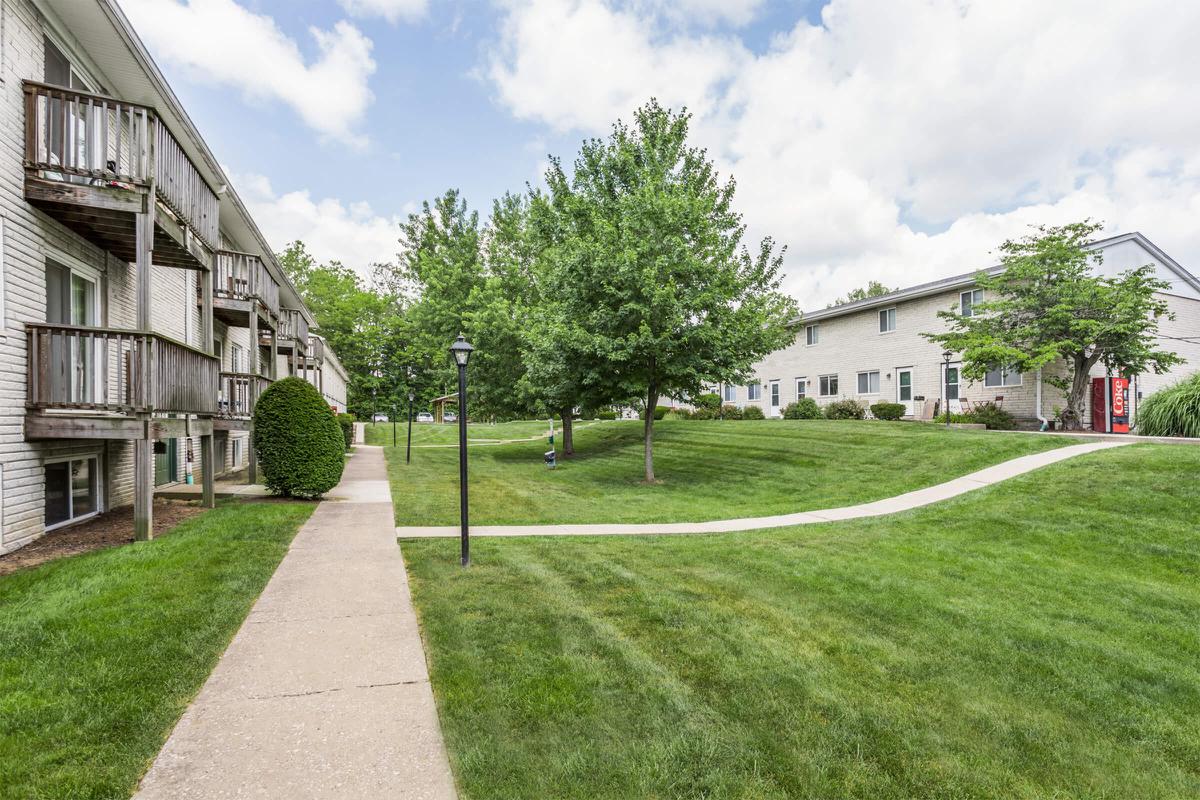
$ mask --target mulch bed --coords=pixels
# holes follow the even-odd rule
[[[107,513],[81,524],[56,530],[13,552],[0,556],[0,576],[35,566],[58,558],[127,544],[134,541],[133,510],[131,505]],[[154,498],[154,538],[166,535],[181,522],[202,513],[206,510],[195,502]]]

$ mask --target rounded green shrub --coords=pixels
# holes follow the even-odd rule
[[[663,420],[666,414],[672,410],[670,407],[658,405],[653,409],[653,416],[654,420]],[[645,419],[645,412],[644,409],[641,415],[642,419]]]
[[[727,404],[721,407],[719,414],[720,417],[727,420],[739,420],[743,419],[743,409],[731,404]]]
[[[693,420],[709,420],[716,419],[720,408],[697,407],[688,414],[686,418]]]
[[[821,407],[810,397],[802,397],[794,403],[788,403],[783,410],[783,419],[821,419]]]
[[[871,405],[870,410],[872,414],[876,419],[890,421],[895,421],[900,419],[904,414],[906,408],[902,403],[880,402]]]
[[[1152,394],[1143,401],[1137,411],[1136,420],[1136,433],[1145,436],[1200,437],[1200,371],[1191,376]]]
[[[705,409],[713,412],[714,417],[718,411],[721,403],[720,397],[715,393],[707,393],[696,396],[693,401],[696,410]]]
[[[354,424],[356,421],[356,416],[348,414],[337,414],[336,419],[341,429],[345,444],[345,448],[348,450],[352,447],[354,439]]]
[[[617,416],[616,412],[611,410],[602,410],[596,413],[596,419],[601,420],[615,420]]]
[[[852,399],[834,401],[826,405],[824,410],[824,414],[827,419],[834,420],[860,420],[864,418],[866,410],[864,406],[857,401]]]
[[[765,419],[765,415],[761,407],[751,405],[743,408],[742,419],[747,420],[760,420]]]
[[[1012,430],[1016,428],[1016,423],[1012,414],[992,402],[977,403],[970,415],[974,422],[985,424],[989,430]]]
[[[289,377],[271,384],[258,400],[254,409],[252,441],[267,488],[276,494],[305,498],[316,498],[333,488],[340,481],[345,461],[345,441],[341,427],[319,392],[308,382],[296,377]]]

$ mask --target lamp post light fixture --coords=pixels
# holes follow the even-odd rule
[[[449,349],[458,367],[458,402],[460,497],[460,520],[461,530],[460,535],[461,565],[465,567],[470,563],[469,548],[467,443],[466,369],[473,347],[466,341],[464,336],[460,334]]]
[[[949,392],[949,371],[951,359],[954,354],[948,350],[942,353],[944,361],[943,395],[944,399],[944,412],[946,416],[946,427],[949,429],[951,422],[949,401],[950,403]]]

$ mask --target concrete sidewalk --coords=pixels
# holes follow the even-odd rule
[[[1135,443],[1136,440],[1123,439],[1089,442],[1016,458],[947,482],[877,501],[858,505],[773,516],[685,523],[509,525],[501,526],[471,525],[471,536],[568,536],[698,534],[737,532],[878,516],[916,508],[947,499],[1080,455]],[[460,535],[458,526],[396,527],[397,538],[454,537]]]
[[[136,797],[145,800],[200,798],[313,798],[417,798],[439,800],[456,797],[401,555],[395,542],[393,513],[381,449],[359,445],[339,484],[298,533],[283,561],[193,704],[187,710],[144,779]]]

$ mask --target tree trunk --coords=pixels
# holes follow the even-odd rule
[[[645,465],[645,482],[654,484],[655,480],[653,465],[653,437],[654,411],[657,405],[658,391],[655,383],[651,382],[647,395],[647,404],[645,413],[644,430]]]
[[[569,407],[561,412],[562,426],[562,432],[563,456],[568,457],[574,455],[573,443],[572,410]]]
[[[1084,402],[1090,383],[1090,370],[1096,361],[1079,354],[1074,358],[1074,371],[1070,390],[1067,397],[1066,407],[1062,415],[1063,430],[1083,430],[1083,416]]]

